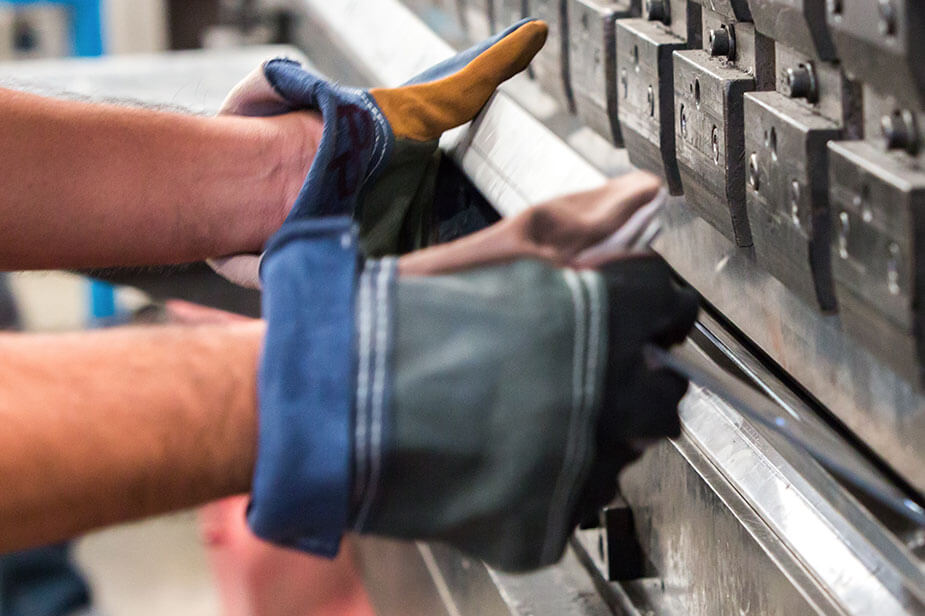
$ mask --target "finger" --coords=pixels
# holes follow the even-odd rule
[[[166,300],[165,309],[170,323],[189,325],[220,324],[247,321],[253,320],[244,316],[213,308],[200,305],[182,300]]]
[[[616,447],[629,441],[676,436],[680,433],[680,421],[678,415],[678,405],[688,390],[688,381],[668,368],[650,369],[640,362],[638,369],[626,379],[616,383],[608,383],[608,394],[605,400],[599,425],[601,440],[611,447]]]
[[[673,294],[674,304],[671,308],[663,312],[663,318],[658,325],[653,336],[653,341],[665,348],[682,343],[688,336],[696,321],[699,311],[699,299],[696,293],[690,288],[676,288]]]
[[[445,69],[445,75],[427,73],[435,79],[425,83],[420,83],[389,89],[374,89],[370,92],[391,125],[396,137],[422,141],[432,141],[448,130],[471,120],[481,109],[500,84],[526,68],[545,43],[548,32],[548,26],[542,21],[529,20],[516,25],[483,47],[484,51],[472,57],[471,52],[465,52],[436,68]]]
[[[608,238],[584,250],[576,256],[572,263],[573,267],[590,269],[599,267],[611,261],[626,255],[635,248],[635,242],[656,219],[660,215],[668,196],[667,190],[661,189],[651,201],[633,211],[629,219],[615,230]]]

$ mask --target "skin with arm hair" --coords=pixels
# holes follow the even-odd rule
[[[286,217],[313,159],[323,124],[316,113],[300,112],[265,118],[207,117],[47,98],[0,88],[0,165],[4,169],[0,190],[0,270],[103,267],[186,263],[228,253],[258,251]]]
[[[0,334],[0,481],[4,495],[0,502],[0,553],[54,542],[96,527],[189,506],[249,489],[255,454],[256,430],[256,368],[264,327],[260,321],[219,326],[130,328],[70,334]]]
[[[249,490],[254,466],[257,421],[255,376],[264,329],[262,322],[239,322],[220,325],[147,327],[59,335],[0,334],[0,484],[4,490],[0,505],[0,553],[58,541],[98,527],[192,506]],[[610,234],[647,200],[643,194],[628,198],[627,187],[618,180],[599,190],[542,204],[512,219],[445,247],[407,255],[398,262],[403,275],[432,274],[528,257],[561,263]],[[536,220],[558,220],[558,232],[537,228]],[[484,249],[497,243],[506,248],[488,259]],[[570,218],[566,204],[581,215]]]

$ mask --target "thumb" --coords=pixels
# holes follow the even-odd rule
[[[499,85],[525,69],[545,43],[548,31],[545,21],[527,20],[512,27],[500,35],[473,49],[465,52],[425,73],[430,81],[389,89],[374,89],[370,92],[390,124],[396,137],[422,141],[435,140],[444,132],[471,120],[482,108]]]

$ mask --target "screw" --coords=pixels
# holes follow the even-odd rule
[[[628,98],[628,82],[627,73],[626,69],[622,69],[621,74],[621,83],[623,90],[623,98],[626,99]]]
[[[879,0],[879,17],[880,15],[879,30],[882,36],[891,36],[896,34],[896,11],[894,6],[892,0]]]
[[[728,57],[732,56],[733,45],[729,30],[725,26],[715,29],[711,29],[709,33],[709,51],[711,56],[724,56]]]
[[[649,84],[647,92],[647,101],[649,106],[649,110],[650,116],[654,117],[655,113],[655,100],[653,88]]]
[[[903,149],[914,155],[918,150],[918,137],[914,114],[908,110],[901,110],[882,117],[881,122],[881,130],[886,142],[886,149]]]
[[[817,101],[817,86],[814,72],[810,64],[800,64],[797,68],[787,68],[783,86],[784,94],[792,98],[804,98],[811,102]]]
[[[687,138],[687,119],[685,105],[681,103],[679,115],[680,119],[680,131],[682,138]]]
[[[843,11],[843,0],[827,0],[828,11],[834,16],[836,16],[840,18]]]
[[[757,153],[752,153],[750,156],[748,170],[748,179],[751,186],[755,191],[759,191],[759,181],[758,158]]]

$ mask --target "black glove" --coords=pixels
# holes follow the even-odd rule
[[[645,446],[655,439],[678,436],[680,428],[677,406],[689,387],[687,380],[668,368],[650,366],[641,352],[645,344],[654,343],[666,348],[682,342],[692,328],[698,312],[698,299],[694,291],[680,287],[673,282],[670,268],[659,258],[644,257],[628,259],[609,265],[604,272],[610,298],[608,366],[602,410],[598,421],[597,452],[589,478],[573,518],[573,522],[595,518],[601,508],[612,501],[617,491],[616,479],[620,470],[640,456]]]

